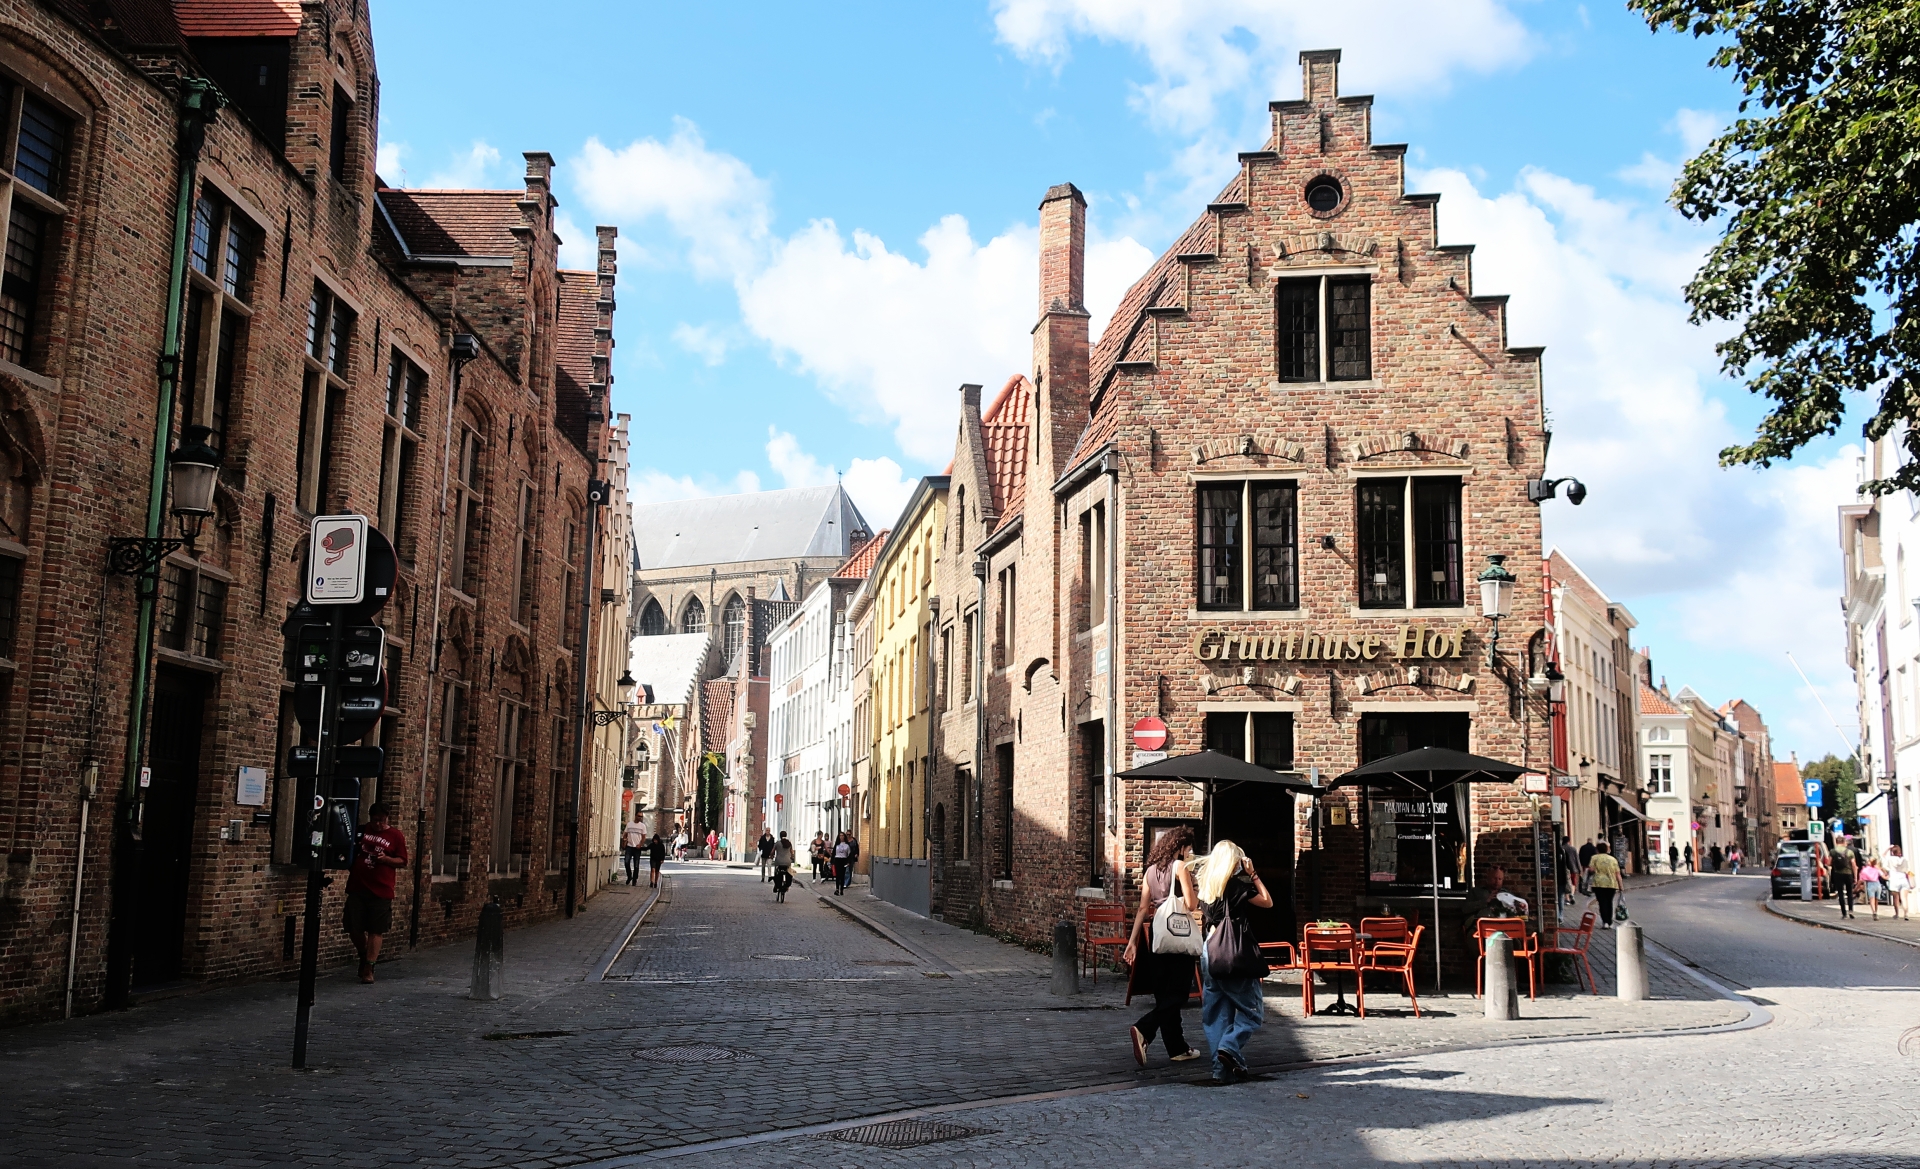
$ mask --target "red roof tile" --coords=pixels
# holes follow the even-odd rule
[[[1806,793],[1800,773],[1796,765],[1791,762],[1775,762],[1773,766],[1775,794],[1775,803],[1779,805],[1793,805],[1804,806],[1806,802]]]
[[[595,272],[563,270],[558,273],[558,310],[554,340],[556,367],[556,426],[583,451],[588,449],[587,407],[591,399],[590,385],[593,379],[593,360],[596,350],[595,332],[599,317],[597,305],[598,281]]]
[[[1685,713],[1663,695],[1645,684],[1640,683],[1640,708],[1642,714],[1661,716],[1675,716]]]
[[[291,37],[297,34],[300,26],[301,6],[299,0],[173,0],[174,14],[183,35],[190,37]]]
[[[383,188],[378,194],[409,252],[425,256],[511,257],[518,250],[512,230],[525,222],[517,202],[525,196],[523,191],[430,190]]]
[[[890,534],[890,530],[881,530],[856,551],[832,574],[835,579],[866,579],[874,566],[878,556]]]
[[[994,511],[998,518],[996,530],[1021,512],[1030,464],[1033,386],[1024,375],[1013,375],[982,416],[982,436]]]

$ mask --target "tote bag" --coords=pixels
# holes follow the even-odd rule
[[[1228,911],[1206,935],[1203,960],[1206,964],[1209,978],[1216,979],[1264,978],[1269,972],[1269,967],[1260,951],[1249,922],[1244,915],[1237,916]]]
[[[1157,908],[1152,920],[1152,948],[1154,953],[1182,955],[1196,957],[1201,954],[1203,947],[1202,931],[1192,915],[1184,909],[1178,897],[1170,896]]]

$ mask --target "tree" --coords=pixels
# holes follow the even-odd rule
[[[1802,778],[1822,780],[1823,806],[1814,811],[1814,818],[1831,820],[1837,817],[1853,828],[1858,820],[1857,799],[1857,761],[1852,757],[1842,759],[1829,754],[1818,760],[1804,765],[1802,769]]]
[[[1919,419],[1920,297],[1920,0],[1627,0],[1655,31],[1665,28],[1716,41],[1711,64],[1734,71],[1744,94],[1735,123],[1687,163],[1671,197],[1683,216],[1704,222],[1725,216],[1724,232],[1685,291],[1695,322],[1734,320],[1738,330],[1716,347],[1725,372],[1772,402],[1752,442],[1723,449],[1720,463],[1770,465],[1840,427],[1849,393],[1879,394],[1865,434],[1875,440]],[[1897,470],[1862,487],[1875,494],[1920,489],[1920,426],[1908,426]]]

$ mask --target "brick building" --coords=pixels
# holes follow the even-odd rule
[[[1284,936],[1305,913],[1422,909],[1431,902],[1428,848],[1399,857],[1395,816],[1410,806],[1407,793],[1335,787],[1320,799],[1324,859],[1313,904],[1310,802],[1246,787],[1206,803],[1186,785],[1116,779],[1131,764],[1127,728],[1146,715],[1165,719],[1174,754],[1213,747],[1270,767],[1338,776],[1361,762],[1420,745],[1448,745],[1538,766],[1547,756],[1546,706],[1525,683],[1539,668],[1545,615],[1539,575],[1521,579],[1493,669],[1474,579],[1491,554],[1530,564],[1540,553],[1540,519],[1526,482],[1543,474],[1546,443],[1538,351],[1507,344],[1503,298],[1473,292],[1469,246],[1438,243],[1435,196],[1404,192],[1402,147],[1371,142],[1368,98],[1337,95],[1337,51],[1302,54],[1304,97],[1271,104],[1273,136],[1185,234],[1130,290],[1095,346],[1083,302],[1084,198],[1069,184],[1050,189],[1040,208],[1040,295],[1032,367],[981,414],[977,387],[965,387],[941,564],[938,645],[956,647],[938,672],[947,688],[927,823],[946,825],[938,911],[1038,939],[1087,900],[1126,892],[1153,832],[1177,823],[1216,824],[1250,850],[1281,902],[1263,928]],[[1515,786],[1484,784],[1443,796],[1441,883],[1450,907],[1496,863],[1523,875],[1533,859],[1535,807]]]
[[[360,511],[393,539],[400,579],[379,619],[389,635],[389,704],[374,736],[388,762],[374,794],[393,804],[417,861],[400,879],[393,943],[455,937],[496,897],[516,923],[559,911],[583,651],[587,525],[607,522],[586,491],[604,472],[613,303],[613,228],[599,228],[597,270],[560,271],[548,154],[528,153],[523,187],[481,192],[391,190],[374,175],[379,86],[365,0],[53,3],[0,10],[9,258],[0,298],[0,383],[6,492],[0,587],[10,601],[0,691],[0,822],[9,861],[0,894],[0,1018],[42,1017],[124,999],[129,988],[274,975],[293,967],[305,873],[292,865],[294,786],[283,766],[300,733],[284,683],[282,623],[300,594],[309,517]],[[151,494],[157,460],[197,423],[223,455],[214,517],[195,547],[171,552],[159,568],[151,658],[140,661],[137,579],[105,573],[108,538],[140,535],[166,505]],[[177,398],[154,376],[167,341],[176,227],[184,260]],[[201,135],[182,107],[202,97],[207,77],[228,103]],[[325,960],[346,957],[335,882],[322,917]]]

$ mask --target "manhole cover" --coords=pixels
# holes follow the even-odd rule
[[[783,954],[753,954],[752,958],[760,960],[783,961],[804,961],[808,960],[807,956]]]
[[[831,1133],[833,1140],[892,1149],[904,1149],[987,1134],[992,1131],[973,1128],[957,1124],[923,1120],[903,1120],[864,1125]]]
[[[758,1058],[750,1052],[708,1044],[689,1044],[640,1049],[633,1052],[632,1057],[670,1064],[693,1064],[711,1062],[739,1062],[754,1061]]]
[[[858,966],[885,967],[910,967],[916,964],[912,960],[878,959],[866,959],[864,960],[853,960],[851,964]]]

